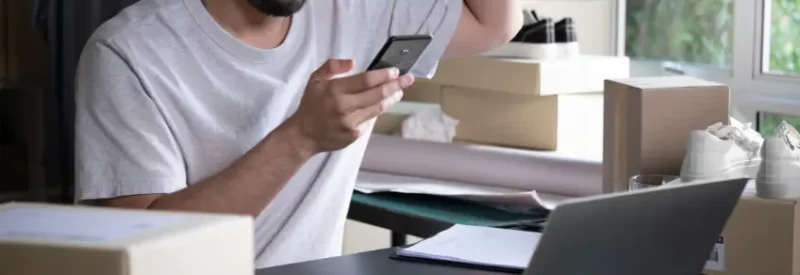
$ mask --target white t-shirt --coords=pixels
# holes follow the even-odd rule
[[[356,61],[356,72],[364,71],[390,35],[432,34],[435,38],[413,71],[416,76],[431,77],[458,23],[462,7],[462,0],[309,0],[300,12],[294,15],[288,36],[278,48],[266,50],[252,47],[239,41],[218,25],[199,0],[143,0],[125,10],[97,30],[84,49],[77,73],[76,146],[76,201],[152,193],[171,193],[203,180],[228,167],[247,152],[295,111],[310,74],[329,58],[350,58]],[[335,256],[341,253],[344,224],[356,176],[370,134],[366,134],[344,150],[316,155],[302,167],[256,220],[255,233],[256,266],[264,267]]]

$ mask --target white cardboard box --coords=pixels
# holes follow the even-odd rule
[[[113,209],[77,206],[63,206],[21,203],[0,204],[0,274],[51,275],[218,275],[249,275],[254,273],[253,222],[250,217],[220,215]]]

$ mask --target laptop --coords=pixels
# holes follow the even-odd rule
[[[542,233],[472,226],[457,225],[409,248],[400,249],[393,258],[422,262],[427,262],[532,275],[642,275],[699,275],[710,258],[714,247],[728,219],[739,200],[747,183],[747,179],[733,179],[717,181],[669,185],[656,188],[577,199],[563,202],[550,213],[549,219]]]
[[[605,195],[568,201],[555,208],[551,214],[524,275],[574,275],[578,274],[609,275],[645,274],[650,275],[700,275],[719,236],[740,198],[747,183],[747,179],[727,180],[670,185],[657,188]]]

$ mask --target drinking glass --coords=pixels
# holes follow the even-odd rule
[[[650,174],[644,175],[636,175],[630,178],[629,183],[629,191],[658,187],[666,184],[676,180],[680,177],[672,175]]]

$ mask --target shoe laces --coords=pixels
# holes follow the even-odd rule
[[[775,133],[777,137],[784,141],[791,150],[794,150],[800,147],[800,133],[791,125],[785,121],[783,121],[775,128]]]
[[[732,118],[730,120],[730,125],[726,125],[719,123],[712,125],[707,128],[707,132],[723,140],[732,140],[735,144],[746,152],[747,152],[750,158],[754,158],[759,156],[759,153],[764,140],[759,133],[752,129],[752,123],[748,123],[744,124]]]

